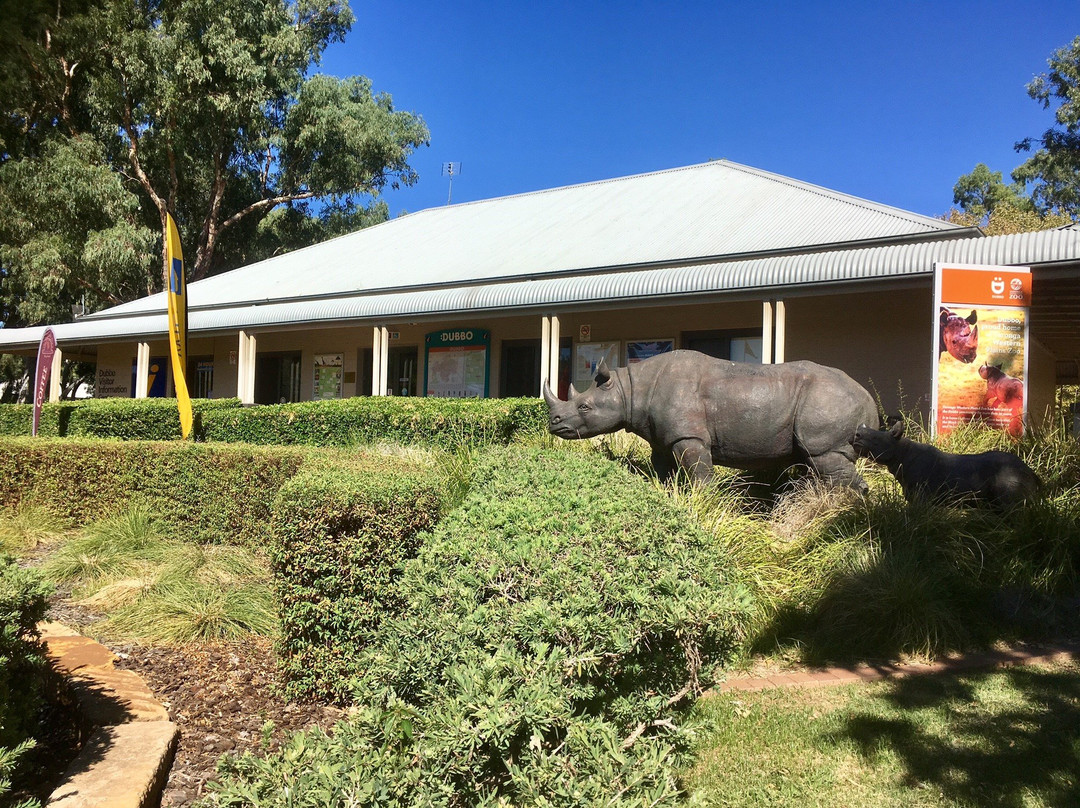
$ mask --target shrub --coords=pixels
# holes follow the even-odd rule
[[[39,424],[39,437],[92,437],[131,440],[176,440],[182,437],[176,399],[140,399],[104,398],[43,404]],[[33,405],[0,405],[0,436],[27,436],[31,435]],[[225,409],[234,409],[240,406],[238,399],[192,399],[194,420],[193,433],[198,440],[204,438],[202,422],[208,412]]]
[[[481,446],[492,444],[506,444],[523,437],[542,434],[546,420],[546,407],[540,399],[467,399],[376,397],[358,397],[349,399],[262,406],[231,410],[223,409],[206,413],[203,420],[206,440],[237,441],[258,444],[302,444],[332,446],[349,446],[382,442],[439,447],[449,450],[461,445]]]
[[[264,759],[249,756],[221,763],[224,782],[212,799],[217,805],[545,805],[669,806],[679,799],[674,767],[681,744],[676,715],[739,644],[748,607],[744,590],[734,582],[723,552],[692,522],[646,481],[596,457],[553,451],[488,450],[475,464],[472,489],[461,506],[446,516],[405,564],[396,588],[399,605],[374,627],[356,662],[354,718],[329,737],[317,732],[298,736],[280,754]]]
[[[380,619],[400,608],[395,586],[401,563],[415,553],[420,532],[435,525],[444,496],[440,478],[429,470],[425,474],[413,464],[384,458],[378,466],[313,471],[297,475],[282,487],[274,504],[271,561],[276,575],[282,628],[279,652],[289,694],[300,696],[318,696],[340,701],[347,695],[347,677],[361,648]]]
[[[0,489],[0,507],[11,508],[32,504],[63,517],[88,522],[139,504],[167,525],[181,526],[194,541],[263,544],[267,534],[273,498],[278,489],[306,463],[332,462],[312,453],[286,449],[154,442],[50,439],[0,438],[0,478],[6,482]]]
[[[21,569],[11,557],[0,553],[0,800],[10,785],[10,777],[20,757],[31,747],[37,726],[37,718],[43,687],[44,666],[40,645],[35,641],[37,624],[44,616],[50,590],[35,571]]]

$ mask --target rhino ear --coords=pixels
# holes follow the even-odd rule
[[[611,375],[606,363],[605,359],[602,358],[597,365],[596,370],[595,382],[598,387],[605,387],[609,385],[611,381]]]
[[[966,319],[969,324],[974,325],[977,321],[977,310],[972,310],[970,314]]]
[[[903,436],[905,429],[905,424],[903,420],[896,421],[889,430],[889,435],[895,439],[899,439]]]

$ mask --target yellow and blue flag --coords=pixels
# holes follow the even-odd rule
[[[166,257],[168,269],[168,286],[166,290],[173,376],[178,405],[182,436],[185,440],[191,432],[193,416],[186,380],[187,324],[186,282],[179,234],[173,219],[167,212]]]

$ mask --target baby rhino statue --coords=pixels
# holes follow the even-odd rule
[[[660,354],[627,367],[610,371],[604,362],[599,363],[593,386],[563,403],[545,384],[544,393],[549,409],[549,432],[566,439],[587,438],[624,429],[650,442],[654,469],[663,480],[679,469],[696,482],[709,481],[714,463],[750,471],[778,471],[803,462],[828,482],[866,491],[866,484],[855,471],[853,441],[858,425],[877,419],[877,408],[869,393],[840,370],[805,361],[774,365],[757,365],[716,359],[697,352],[683,350]]]
[[[878,430],[865,426],[859,426],[854,443],[856,452],[886,466],[900,484],[908,503],[920,498],[946,504],[967,502],[988,505],[1000,511],[1037,497],[1041,484],[1036,474],[1017,455],[1001,451],[990,451],[977,454],[950,454],[926,444],[918,443],[904,437],[904,423],[899,421],[887,429]]]

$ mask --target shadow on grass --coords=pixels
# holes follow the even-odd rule
[[[995,674],[919,677],[901,680],[881,698],[905,716],[900,718],[864,713],[852,714],[834,740],[854,740],[862,756],[872,763],[880,755],[896,754],[905,770],[905,779],[910,787],[935,789],[959,804],[1010,808],[1036,804],[1063,807],[1080,805],[1080,675],[1075,672],[1057,672],[1031,668],[1015,668]],[[1002,676],[1013,692],[1003,709],[979,706],[976,690],[990,675]],[[926,709],[947,717],[944,727],[934,727],[924,718]]]

